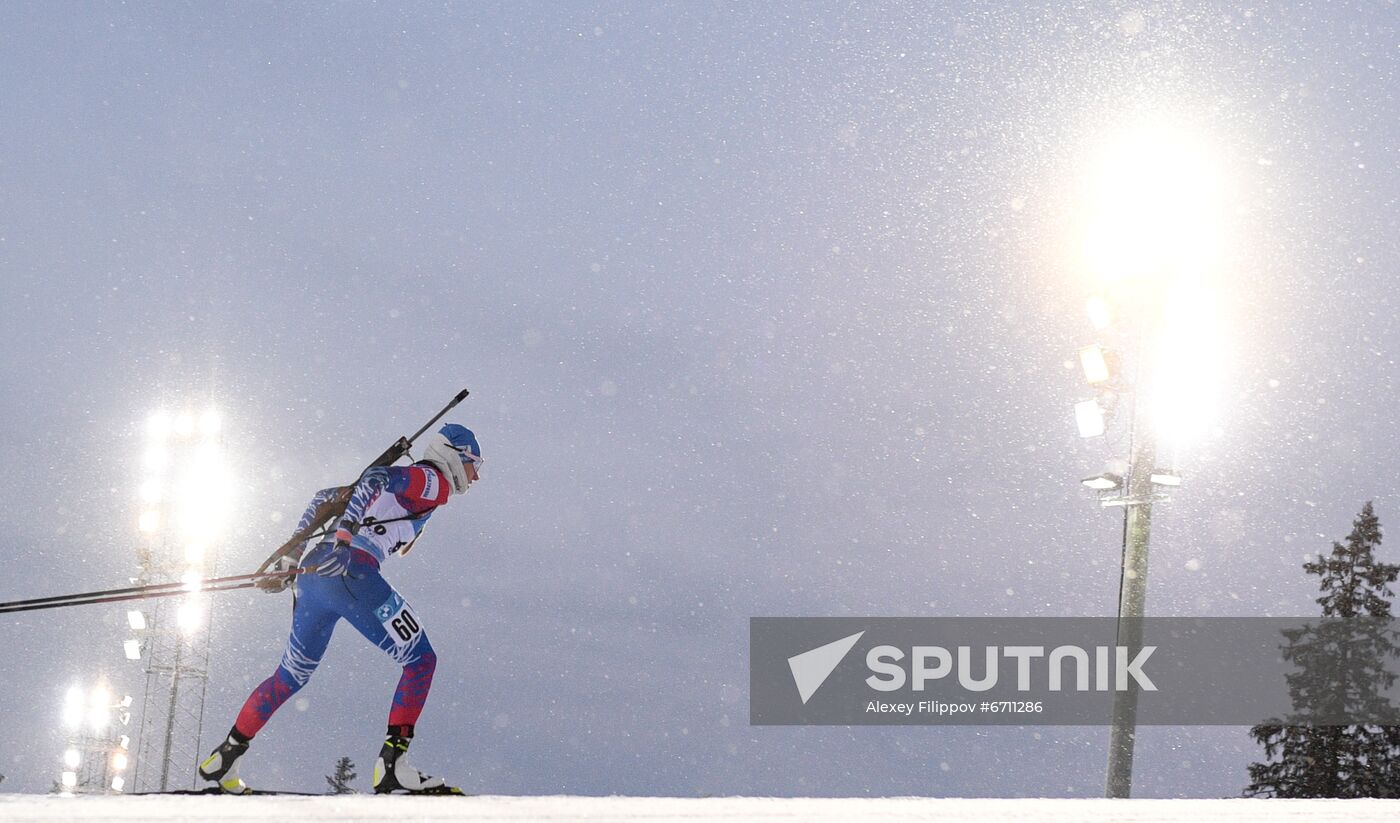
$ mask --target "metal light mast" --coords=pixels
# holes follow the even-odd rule
[[[126,782],[125,772],[129,764],[130,737],[124,733],[133,699],[128,694],[118,701],[102,679],[86,691],[75,684],[65,694],[62,713],[67,745],[62,758],[63,767],[57,787],[64,792],[82,794],[120,792],[124,790]]]
[[[1097,389],[1096,398],[1076,404],[1076,418],[1081,436],[1096,437],[1105,434],[1108,417],[1121,402],[1128,404],[1128,462],[1122,472],[1108,472],[1080,481],[1085,486],[1098,493],[1101,506],[1124,508],[1124,520],[1116,644],[1132,659],[1142,647],[1142,622],[1145,612],[1152,503],[1169,499],[1157,487],[1180,485],[1176,472],[1156,469],[1157,441],[1151,425],[1140,425],[1137,379],[1130,381],[1117,373],[1118,359],[1096,344],[1080,350],[1080,360],[1086,381]],[[1106,797],[1126,797],[1130,796],[1137,713],[1138,690],[1136,682],[1130,682],[1126,691],[1115,691],[1111,724]],[[1089,314],[1105,317],[1102,328],[1107,326],[1106,312],[1096,311],[1092,300]]]
[[[1101,277],[1102,293],[1090,299],[1087,308],[1097,335],[1111,333],[1116,322],[1119,341],[1131,354],[1132,363],[1120,363],[1117,352],[1096,343],[1079,350],[1085,380],[1096,393],[1075,405],[1075,418],[1081,437],[1104,436],[1117,409],[1126,406],[1127,455],[1120,453],[1107,471],[1080,481],[1099,495],[1100,505],[1125,509],[1116,644],[1133,659],[1142,647],[1153,502],[1168,500],[1164,492],[1181,485],[1179,472],[1158,465],[1165,445],[1175,446],[1201,426],[1210,409],[1209,376],[1219,358],[1213,327],[1214,297],[1206,282],[1216,265],[1224,219],[1220,183],[1209,150],[1168,122],[1141,126],[1107,148],[1101,173],[1093,180],[1091,215],[1084,238],[1085,263]],[[1109,798],[1130,797],[1137,718],[1138,686],[1134,681],[1114,696],[1105,794]]]
[[[139,489],[142,507],[139,524],[143,539],[137,551],[139,570],[138,585],[197,580],[215,574],[216,561],[210,551],[211,541],[222,533],[229,508],[228,476],[223,463],[220,415],[211,409],[201,415],[156,413],[147,423],[146,476]],[[193,590],[183,596],[156,599],[146,612],[134,608],[127,613],[133,636],[125,642],[127,658],[143,660],[146,678],[138,730],[136,763],[132,779],[136,791],[161,791],[195,787],[207,687],[212,600]]]

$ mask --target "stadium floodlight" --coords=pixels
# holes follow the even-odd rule
[[[140,514],[138,521],[138,529],[145,534],[153,534],[159,530],[160,524],[160,516],[158,512],[154,511],[145,511]]]
[[[183,747],[194,741],[181,738],[198,737],[197,725],[187,719],[202,717],[203,692],[179,687],[184,677],[207,677],[209,629],[213,616],[212,606],[200,593],[214,570],[214,559],[223,546],[217,535],[226,533],[238,489],[233,475],[234,465],[222,440],[230,420],[208,398],[171,404],[167,413],[168,433],[163,439],[147,439],[143,448],[162,450],[161,459],[151,459],[140,480],[150,480],[152,488],[136,487],[131,492],[143,494],[135,512],[150,511],[159,520],[152,536],[144,536],[137,550],[143,581],[173,581],[179,596],[154,615],[146,615],[147,629],[128,633],[127,655],[150,670],[167,673],[169,678],[147,678],[143,718],[133,718],[129,706],[114,707],[110,738],[125,730],[118,722],[141,720],[146,731],[164,727],[163,746],[155,734],[142,737],[142,758],[131,757],[132,791],[146,789],[148,736],[154,752],[149,761],[183,770]],[[167,788],[166,769],[156,769],[159,787]]]
[[[63,755],[63,762],[66,767],[71,770],[76,770],[81,762],[81,754],[74,748],[68,748]]]
[[[144,503],[152,505],[159,504],[163,496],[163,491],[161,483],[156,479],[152,478],[143,482],[140,486],[138,491],[139,499]]]
[[[199,630],[204,620],[204,609],[198,599],[191,597],[179,606],[177,612],[177,624],[181,631],[187,634],[192,634]]]
[[[125,782],[124,778],[119,775],[113,777],[110,785],[113,791],[118,792],[122,792],[124,788]]]
[[[1117,474],[1109,473],[1105,473],[1081,480],[1081,484],[1090,489],[1097,491],[1111,491],[1122,487],[1123,482],[1123,478]]]
[[[1094,350],[1081,350],[1081,363],[1091,384],[1098,377],[1127,383],[1114,389],[1125,391],[1133,444],[1127,461],[1117,473],[1083,479],[1082,484],[1099,492],[1100,505],[1124,507],[1117,638],[1121,649],[1142,646],[1141,618],[1145,612],[1147,561],[1152,502],[1166,498],[1150,489],[1181,484],[1174,471],[1154,470],[1160,440],[1179,446],[1209,430],[1214,378],[1223,360],[1208,281],[1222,259],[1224,233],[1232,222],[1227,207],[1227,157],[1185,127],[1183,117],[1165,113],[1145,118],[1105,139],[1095,169],[1086,169],[1079,179],[1086,185],[1082,218],[1083,264],[1099,278],[1086,309],[1096,330],[1106,331],[1112,319],[1107,300],[1129,320],[1121,331],[1135,333],[1134,376],[1114,375],[1111,357],[1100,363]],[[1115,693],[1110,734],[1106,797],[1130,797],[1137,712],[1137,689]],[[1088,401],[1075,406],[1082,436],[1102,433],[1103,409]]]
[[[130,695],[124,695],[121,701],[119,701],[116,705],[122,708],[130,708],[133,704],[133,697]]]
[[[126,735],[122,735],[119,739],[118,744],[123,751],[129,751],[130,747],[130,737]]]
[[[146,428],[148,438],[154,441],[163,441],[170,435],[172,426],[169,414],[163,411],[157,411],[148,418]]]
[[[1086,303],[1086,311],[1092,324],[1097,331],[1104,331],[1111,323],[1112,315],[1107,301],[1103,297],[1095,296],[1088,299]]]
[[[99,686],[91,692],[88,718],[93,731],[100,731],[106,728],[110,722],[110,710],[112,706],[111,693],[104,687]]]
[[[218,410],[211,408],[202,413],[199,420],[199,430],[201,434],[207,437],[217,435],[221,429],[222,423],[222,418]]]
[[[1224,368],[1230,357],[1214,289],[1203,283],[1183,281],[1173,284],[1168,291],[1162,313],[1160,338],[1157,343],[1156,367],[1149,387],[1152,413],[1158,437],[1177,447],[1199,439],[1209,432],[1220,409],[1226,375]]]
[[[196,447],[183,465],[179,489],[175,496],[173,517],[183,537],[190,541],[204,540],[212,533],[218,533],[226,526],[231,512],[232,485],[223,451],[216,442],[205,442]]]
[[[1107,355],[1103,348],[1096,344],[1079,349],[1079,358],[1087,384],[1094,385],[1107,382],[1112,377]]]
[[[144,468],[153,475],[159,475],[169,466],[171,459],[171,452],[162,445],[153,445],[147,449],[143,457]]]
[[[1091,399],[1077,403],[1074,408],[1076,422],[1080,436],[1086,438],[1103,435],[1106,429],[1104,412],[1096,400]]]
[[[77,774],[73,771],[64,771],[61,776],[61,784],[66,789],[71,789],[77,786]]]
[[[134,631],[144,631],[147,627],[147,622],[144,613],[139,610],[128,610],[127,617],[130,628]]]
[[[216,442],[206,442],[199,445],[195,451],[193,459],[194,465],[202,480],[216,480],[223,470],[223,451]]]
[[[81,687],[75,686],[69,689],[65,697],[63,712],[63,723],[70,728],[76,728],[81,725],[84,715],[84,693]]]
[[[1084,177],[1092,187],[1087,205],[1091,210],[1085,233],[1085,263],[1107,281],[1122,283],[1172,272],[1203,271],[1220,258],[1222,230],[1226,224],[1223,165],[1220,154],[1178,124],[1164,121],[1140,123],[1117,134],[1103,146],[1097,170]]]
[[[129,764],[129,760],[128,756],[125,752],[119,751],[113,755],[111,763],[114,771],[122,771],[126,769]]]

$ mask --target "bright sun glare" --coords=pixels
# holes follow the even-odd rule
[[[1171,449],[1202,436],[1214,422],[1223,355],[1221,325],[1214,285],[1220,275],[1227,222],[1225,165],[1219,154],[1202,135],[1180,126],[1153,121],[1125,129],[1104,143],[1085,181],[1082,262],[1092,274],[1107,303],[1112,304],[1124,347],[1140,347],[1144,365],[1139,386],[1163,447]]]

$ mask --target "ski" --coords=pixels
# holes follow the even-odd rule
[[[203,789],[188,789],[157,791],[135,792],[127,793],[127,796],[194,795],[216,795],[236,797],[241,796],[306,796],[310,797],[335,796],[318,793],[291,791],[254,789],[241,793],[227,793],[217,786],[211,786]]]
[[[444,786],[432,789],[412,790],[398,790],[375,794],[379,796],[470,796],[457,787],[447,786]]]
[[[237,797],[240,796],[287,796],[330,797],[345,796],[332,794],[294,791],[255,789],[240,793],[226,792],[216,785],[200,789],[187,789],[160,791],[130,792],[125,796],[146,796],[179,795],[185,796],[212,795]],[[373,796],[472,796],[463,792],[460,788],[444,786],[436,789],[413,791],[399,791],[387,793],[374,793]],[[370,797],[370,792],[364,794]]]

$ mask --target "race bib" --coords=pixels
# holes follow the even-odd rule
[[[401,647],[410,643],[422,633],[421,625],[407,603],[398,593],[394,592],[388,600],[376,610],[376,616],[384,626],[391,641],[397,646]]]

